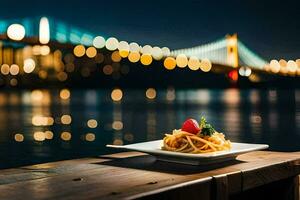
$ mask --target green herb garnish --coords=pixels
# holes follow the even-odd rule
[[[213,133],[215,132],[215,130],[212,126],[211,124],[207,123],[206,119],[203,117],[201,117],[200,126],[201,130],[201,134],[206,136],[210,136],[214,134]]]

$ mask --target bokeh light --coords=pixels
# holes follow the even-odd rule
[[[122,130],[123,128],[123,123],[120,121],[114,121],[112,124],[112,128],[115,130]]]
[[[241,67],[239,70],[239,74],[242,76],[246,76],[247,77],[251,75],[252,70],[248,67]]]
[[[163,53],[161,49],[162,48],[157,47],[153,47],[152,52],[152,56],[155,60],[159,60],[162,59],[163,55]]]
[[[118,51],[114,51],[111,55],[111,58],[113,62],[120,62],[122,58],[119,53]]]
[[[176,66],[176,60],[172,57],[167,57],[164,61],[164,67],[169,70],[173,70]]]
[[[47,44],[50,40],[50,31],[49,22],[47,18],[46,17],[42,17],[40,20],[39,29],[39,40],[41,44]]]
[[[32,124],[35,126],[48,126],[53,125],[54,121],[55,120],[51,117],[49,117],[38,115],[34,115],[32,118]]]
[[[136,52],[130,52],[128,56],[129,61],[133,63],[135,63],[139,61],[140,59],[140,53]]]
[[[87,126],[90,128],[95,128],[99,125],[98,124],[97,120],[93,119],[89,119],[87,122]]]
[[[107,49],[113,51],[117,49],[119,44],[119,43],[117,39],[113,37],[109,37],[111,38],[108,38],[105,45]]]
[[[24,60],[24,64],[23,69],[25,73],[30,73],[34,71],[35,67],[35,62],[32,58],[28,58]]]
[[[123,95],[123,93],[121,89],[114,89],[111,93],[111,97],[113,101],[120,101],[122,99]]]
[[[41,101],[42,100],[44,96],[42,91],[40,90],[33,90],[31,93],[31,100],[37,102],[37,101]]]
[[[176,59],[176,63],[178,67],[183,68],[187,66],[188,62],[187,56],[184,54],[181,54],[177,55]]]
[[[113,67],[110,65],[105,65],[103,68],[103,73],[106,75],[111,75],[113,72]]]
[[[74,55],[78,57],[81,57],[85,55],[85,47],[82,45],[79,45],[75,46],[75,47],[73,51]]]
[[[95,58],[95,62],[98,63],[102,63],[104,60],[104,55],[102,53],[98,53]]]
[[[39,45],[34,45],[32,48],[32,54],[35,55],[40,55],[41,51],[40,48],[42,47]]]
[[[188,63],[188,67],[192,70],[198,70],[200,67],[200,63],[199,59],[195,56],[191,56],[189,59]]]
[[[68,77],[68,74],[65,72],[62,71],[58,73],[57,76],[58,80],[61,81],[66,81]]]
[[[43,55],[44,56],[49,54],[50,52],[50,47],[46,45],[42,45],[44,46],[40,46],[39,50],[39,54]]]
[[[7,31],[7,35],[10,39],[18,41],[22,40],[25,36],[25,30],[24,26],[23,26],[20,24],[12,24],[8,27]]]
[[[10,85],[12,86],[16,86],[18,84],[18,80],[16,78],[12,78],[10,81]]]
[[[54,134],[52,133],[54,132],[48,130],[44,132],[45,136],[45,138],[49,140],[53,139]]]
[[[132,52],[139,52],[140,47],[137,43],[133,42],[129,44],[129,50]]]
[[[212,65],[209,59],[204,58],[204,60],[203,58],[200,64],[200,67],[203,72],[209,72],[211,70],[212,66]]]
[[[105,65],[102,70],[104,71],[102,72],[106,75],[112,75],[112,74],[114,70],[112,66],[113,65],[108,65],[110,64],[106,65]]]
[[[33,136],[34,140],[39,141],[44,141],[45,139],[45,133],[41,131],[37,131],[33,133],[35,134]]]
[[[67,125],[71,124],[72,120],[71,116],[69,115],[62,115],[61,118],[61,123]]]
[[[164,57],[166,57],[170,55],[170,49],[168,47],[164,47],[161,49]]]
[[[85,136],[85,140],[90,142],[94,141],[96,137],[94,133],[87,133]]]
[[[287,65],[287,61],[283,59],[281,59],[280,58],[279,63],[281,67],[286,67]]]
[[[19,72],[19,66],[16,64],[12,64],[10,67],[10,74],[13,75],[17,75]]]
[[[169,88],[167,91],[166,95],[166,99],[169,101],[174,101],[176,97],[175,89],[173,88]]]
[[[293,60],[289,60],[287,63],[287,68],[290,74],[294,74],[297,70],[297,63],[294,61]]]
[[[146,91],[146,97],[149,99],[155,99],[156,97],[156,90],[153,88],[148,88]]]
[[[130,49],[128,42],[124,41],[120,41],[118,47],[119,52],[120,50],[124,50],[129,51]]]
[[[24,141],[24,137],[23,134],[18,133],[14,135],[14,137],[15,141],[19,142],[23,142]]]
[[[143,54],[152,54],[152,47],[150,45],[146,45],[142,47],[141,52]]]
[[[129,51],[127,50],[119,50],[119,54],[122,58],[126,58],[129,54]]]
[[[8,64],[5,64],[1,65],[1,73],[4,75],[8,75],[10,71],[10,66]]]
[[[144,65],[150,65],[152,62],[152,56],[149,54],[142,54],[141,58],[140,59],[141,63]]]
[[[62,140],[67,141],[71,140],[72,136],[70,132],[65,131],[63,132],[62,132],[60,136]]]
[[[70,98],[70,90],[68,89],[63,89],[61,90],[59,96],[60,94],[60,98],[65,100]]]
[[[121,139],[114,139],[113,142],[114,145],[123,145],[123,140]]]
[[[101,36],[98,36],[94,38],[93,42],[93,46],[97,48],[99,48],[99,49],[104,47],[106,42],[105,43],[105,39]]]
[[[271,60],[270,65],[271,71],[274,73],[278,73],[280,70],[280,65],[278,61],[276,60]]]
[[[88,49],[87,47],[86,53],[87,57],[92,58],[96,56],[97,55],[97,51],[95,47],[89,47]]]

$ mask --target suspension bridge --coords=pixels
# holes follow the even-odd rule
[[[188,56],[195,56],[200,59],[206,58],[215,63],[236,67],[241,66],[248,66],[261,69],[268,63],[267,61],[248,48],[238,39],[236,34],[232,36],[228,35],[225,37],[207,44],[189,48],[173,50],[170,55],[175,57],[179,54],[184,54]],[[42,31],[46,32],[46,35],[49,35],[51,41],[55,41],[64,44],[74,44],[72,45],[82,44],[86,46],[92,46],[94,39],[97,35],[85,30],[71,26],[58,20],[50,18],[43,18],[41,19],[37,18],[33,19],[29,18],[18,20],[19,19],[4,20],[0,20],[0,33],[2,37],[6,35],[7,29],[11,24],[18,23],[23,25],[26,31],[26,37],[32,38],[36,38],[40,33]],[[103,38],[107,37],[102,34]]]
[[[4,75],[10,75],[11,68],[7,67],[15,64],[19,67],[18,72],[35,73],[40,77],[50,77],[45,69],[41,71],[48,76],[40,74],[41,70],[34,69],[34,67],[39,68],[41,59],[36,59],[37,56],[49,56],[54,62],[44,61],[50,65],[61,65],[60,67],[54,66],[56,74],[60,74],[67,73],[62,77],[68,77],[68,73],[75,71],[73,70],[65,70],[68,63],[64,63],[63,55],[57,57],[53,51],[58,50],[61,55],[65,53],[60,50],[67,49],[71,50],[77,59],[86,59],[85,55],[89,58],[104,56],[100,53],[115,55],[114,52],[118,51],[121,57],[118,61],[123,58],[127,58],[132,63],[136,64],[139,60],[142,65],[162,65],[170,71],[176,68],[188,68],[194,71],[200,69],[205,72],[221,73],[225,74],[234,81],[237,81],[239,75],[246,76],[255,81],[260,80],[256,74],[290,75],[294,76],[300,75],[300,64],[299,60],[285,63],[281,62],[270,63],[251,50],[242,42],[238,38],[236,34],[226,36],[210,43],[188,48],[170,50],[168,47],[154,47],[149,44],[142,46],[135,42],[129,43],[125,41],[120,41],[113,37],[109,37],[103,34],[96,34],[73,26],[52,18],[41,17],[43,18],[28,18],[20,19],[0,20],[0,55],[1,73]],[[22,70],[22,67],[29,58],[35,63],[31,70]],[[48,49],[47,53],[37,52],[35,47]],[[117,70],[103,67],[103,73],[108,75],[110,71]],[[87,69],[90,73],[94,70]],[[151,62],[156,59],[159,62]],[[13,48],[9,50],[5,47]],[[252,77],[250,75],[256,72]],[[19,53],[21,48],[22,53]],[[24,48],[29,46],[31,48]],[[92,61],[88,60],[86,63]]]

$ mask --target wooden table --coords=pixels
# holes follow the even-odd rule
[[[189,200],[198,199],[258,199],[262,198],[269,199],[299,199],[299,180],[298,175],[300,172],[300,153],[288,153],[264,151],[258,151],[249,153],[239,156],[237,160],[225,164],[203,167],[177,164],[155,161],[154,157],[144,154],[135,152],[121,153],[104,156],[97,158],[89,158],[63,161],[10,169],[0,170],[0,199],[89,199],[185,199]]]

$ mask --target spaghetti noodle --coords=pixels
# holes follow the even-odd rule
[[[230,150],[231,148],[231,144],[230,140],[226,140],[224,134],[216,132],[216,131],[210,135],[204,135],[199,132],[198,134],[194,134],[184,131],[180,130],[182,129],[177,130],[175,129],[172,134],[166,134],[163,140],[163,144],[162,149],[164,150],[177,152],[188,153],[196,153],[194,154],[200,153],[213,152],[217,151]]]

